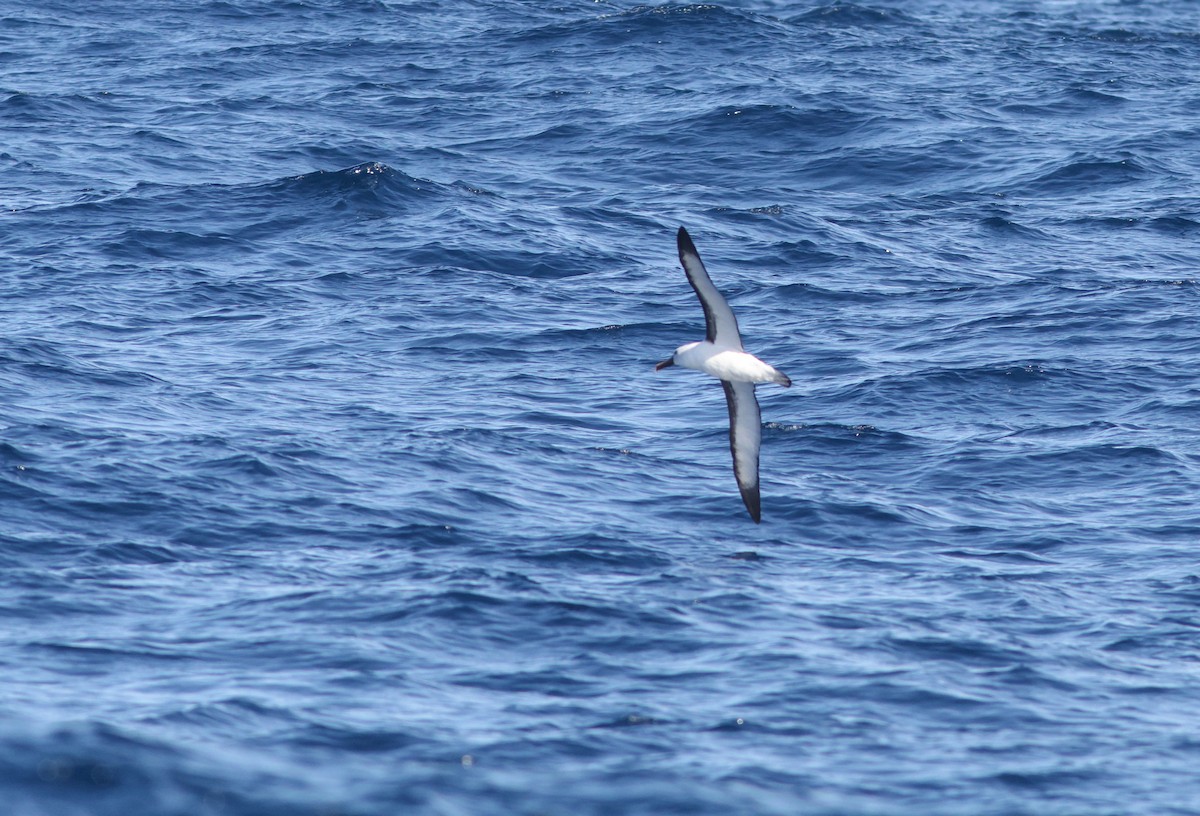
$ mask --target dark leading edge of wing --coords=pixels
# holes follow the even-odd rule
[[[681,262],[690,284],[696,293],[704,311],[706,320],[706,341],[715,343],[719,342],[737,349],[742,349],[739,331],[734,313],[709,276],[694,244],[686,230],[680,226],[677,236],[678,249]]]
[[[735,475],[742,498],[753,520],[757,523],[761,523],[761,509],[759,479],[759,454],[761,443],[761,414],[755,394],[755,384],[722,380],[728,406],[730,421],[730,443]]]

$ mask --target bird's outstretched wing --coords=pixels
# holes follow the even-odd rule
[[[728,406],[730,421],[730,445],[735,475],[742,498],[753,520],[758,524],[761,520],[761,509],[759,479],[759,455],[761,444],[761,414],[755,394],[755,383],[722,380]]]
[[[712,282],[693,242],[685,229],[680,226],[677,237],[678,249],[681,262],[690,284],[697,294],[705,314],[706,322],[706,341],[722,346],[739,350],[743,348],[735,315],[725,299]]]

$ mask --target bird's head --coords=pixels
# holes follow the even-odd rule
[[[688,351],[701,344],[695,342],[685,344],[679,347],[672,356],[656,364],[655,370],[660,371],[663,369],[680,363],[680,357]]]

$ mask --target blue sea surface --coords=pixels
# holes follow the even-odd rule
[[[773,815],[856,816],[1196,816],[1200,806],[1200,21],[1190,0],[883,0],[640,5],[601,1],[241,0],[0,3],[0,801],[7,816]],[[748,348],[792,376],[794,387],[761,386],[763,524],[750,521],[733,482],[723,390],[709,377],[653,364],[704,333],[703,314],[678,264],[673,233],[684,224],[737,313]]]

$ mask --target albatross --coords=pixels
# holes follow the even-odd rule
[[[730,446],[735,477],[745,506],[755,523],[761,523],[761,506],[759,480],[759,455],[761,444],[761,415],[755,392],[756,384],[773,382],[789,388],[792,382],[787,375],[744,350],[735,315],[725,299],[714,285],[689,234],[680,226],[677,236],[679,257],[690,285],[696,293],[705,314],[706,340],[681,345],[671,357],[658,363],[655,371],[674,366],[693,369],[712,375],[721,381],[726,397],[730,422]]]

